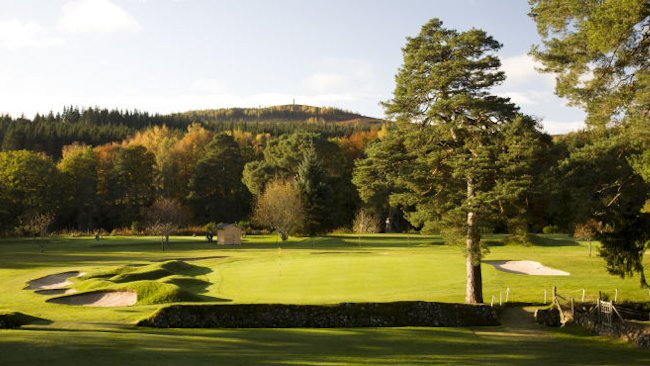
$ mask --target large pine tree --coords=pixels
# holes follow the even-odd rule
[[[520,200],[530,182],[530,175],[526,173],[532,157],[528,150],[522,148],[541,135],[536,129],[536,123],[515,123],[517,117],[516,108],[508,99],[490,94],[490,89],[503,81],[506,76],[499,69],[501,61],[494,55],[501,45],[482,30],[474,29],[462,32],[443,28],[441,20],[433,19],[422,27],[421,31],[415,38],[408,38],[407,45],[403,48],[404,62],[397,75],[393,100],[384,103],[388,115],[398,121],[399,129],[396,133],[403,139],[404,147],[412,160],[408,166],[402,166],[398,183],[402,192],[393,195],[393,199],[409,210],[407,217],[413,224],[436,223],[448,240],[464,244],[466,256],[466,303],[479,303],[483,301],[481,271],[481,228],[492,225],[492,218],[505,211],[506,203]]]

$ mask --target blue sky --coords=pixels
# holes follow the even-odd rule
[[[526,55],[531,45],[540,41],[533,23],[527,16],[527,1],[521,0],[427,0],[334,0],[322,1],[274,0],[226,0],[0,0],[0,113],[31,116],[37,112],[60,111],[64,105],[94,106],[136,109],[163,113],[208,108],[262,106],[292,103],[338,107],[376,117],[384,116],[379,101],[390,99],[394,86],[394,76],[402,61],[401,49],[407,36],[414,36],[428,19],[438,17],[450,28],[464,30],[475,27],[484,29],[504,45],[499,55],[509,79],[494,92],[512,98],[525,112],[541,118],[547,132],[561,133],[581,128],[585,114],[553,95],[553,76],[536,73],[532,60]]]

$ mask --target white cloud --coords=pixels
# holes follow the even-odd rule
[[[46,29],[33,22],[24,23],[14,19],[15,20],[0,22],[0,46],[6,47],[11,49],[25,47],[42,47],[59,46],[65,43],[64,39],[50,35]]]
[[[191,86],[192,89],[198,92],[216,94],[223,93],[225,89],[223,85],[219,80],[213,79],[200,79],[194,81]]]
[[[108,0],[74,0],[63,5],[63,13],[58,23],[60,28],[65,31],[76,33],[111,33],[123,31],[137,31],[141,29],[141,26],[136,19],[120,7]]]
[[[558,101],[557,97],[550,91],[540,90],[528,90],[506,91],[501,91],[504,89],[497,89],[495,92],[497,95],[510,98],[512,102],[518,105],[525,106],[530,106],[548,103],[552,103]]]
[[[524,54],[515,56],[503,58],[501,68],[506,74],[506,84],[513,85],[517,85],[530,83],[541,84],[545,87],[554,85],[554,78],[552,74],[541,73],[535,69],[542,65],[531,57],[531,56]]]
[[[535,100],[531,99],[529,95],[526,94],[528,93],[522,92],[502,92],[500,93],[495,93],[498,95],[502,97],[506,97],[511,99],[511,102],[515,103],[517,105],[534,105],[538,103]]]
[[[565,134],[569,132],[576,131],[586,128],[584,121],[570,121],[548,120],[542,120],[541,123],[543,127],[546,132],[553,135],[560,134]]]
[[[310,90],[318,92],[325,92],[335,90],[340,90],[345,88],[349,86],[349,81],[347,77],[342,75],[338,73],[330,72],[318,72],[309,76],[303,80],[303,84]]]
[[[320,94],[327,93],[341,93],[366,94],[375,92],[375,77],[372,64],[363,60],[340,58],[327,58],[320,61],[317,65],[318,70],[302,79],[302,83],[308,92]]]

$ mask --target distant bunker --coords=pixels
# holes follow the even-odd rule
[[[33,280],[29,281],[25,290],[53,290],[62,289],[72,284],[68,279],[72,277],[78,277],[83,275],[86,273],[75,271],[71,271],[47,276]]]
[[[571,273],[544,266],[539,262],[527,260],[491,260],[482,262],[492,265],[499,271],[517,274],[521,274],[539,276],[569,276]]]
[[[96,291],[92,292],[84,293],[79,294],[53,298],[46,301],[50,303],[79,306],[110,307],[117,307],[130,306],[136,304],[137,300],[137,293],[130,291]]]
[[[410,326],[443,327],[486,326],[499,325],[496,310],[488,305],[474,305],[412,301],[385,303],[345,303],[330,305],[249,304],[215,305],[173,305],[160,309],[149,318],[141,321],[137,325],[162,328],[337,328],[360,327],[399,327]]]

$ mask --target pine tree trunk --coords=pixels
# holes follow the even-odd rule
[[[467,226],[466,249],[467,254],[466,263],[466,293],[465,302],[469,304],[483,303],[482,286],[480,243],[480,233],[478,227],[476,213],[470,210],[467,214]],[[474,197],[474,183],[470,176],[467,180],[467,199],[470,204]]]

